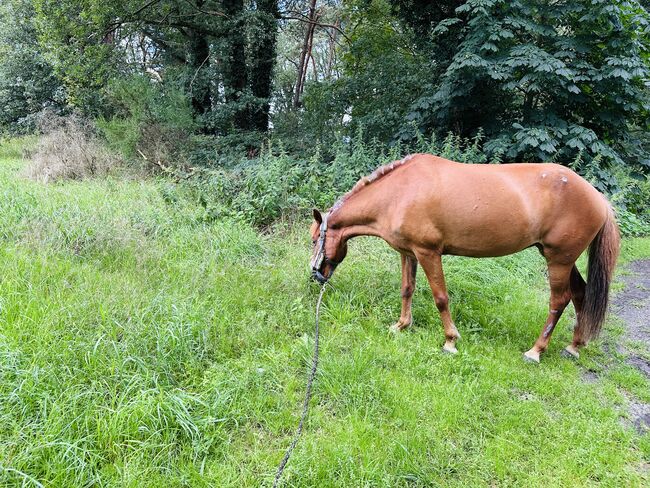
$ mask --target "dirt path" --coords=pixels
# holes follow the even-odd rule
[[[622,277],[625,286],[624,290],[614,297],[612,311],[625,322],[625,332],[618,350],[626,355],[626,362],[640,371],[650,380],[650,260],[642,260],[631,263],[628,268],[631,273]],[[637,430],[642,431],[650,428],[650,404],[630,399],[630,413]]]

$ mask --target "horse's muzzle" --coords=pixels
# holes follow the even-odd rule
[[[316,281],[321,285],[325,284],[329,278],[330,277],[325,277],[319,270],[313,269],[311,275],[312,279]]]

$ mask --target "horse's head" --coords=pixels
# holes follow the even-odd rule
[[[313,246],[313,252],[310,264],[311,268],[312,278],[321,284],[323,284],[330,279],[337,265],[344,259],[347,252],[347,243],[342,237],[342,230],[337,228],[328,227],[328,221],[329,213],[321,214],[317,209],[313,210],[314,221],[311,227],[311,235]]]

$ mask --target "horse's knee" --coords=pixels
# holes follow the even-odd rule
[[[445,311],[448,307],[448,295],[445,293],[435,293],[434,296],[434,300],[437,307],[440,312]]]
[[[403,286],[401,292],[401,296],[404,298],[411,298],[414,293],[414,289],[415,289],[414,285],[405,285],[407,286]]]
[[[550,303],[551,309],[559,310],[563,310],[568,304],[572,297],[572,294],[570,290],[565,290],[558,293],[552,293]]]

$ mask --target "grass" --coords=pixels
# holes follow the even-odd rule
[[[265,235],[234,221],[210,222],[165,181],[121,181],[112,179],[45,185],[21,179],[20,145],[5,142],[0,151],[0,486],[101,486],[150,487],[269,486],[298,420],[313,341],[313,309],[318,290],[308,279],[309,240],[306,223],[279,226]],[[463,338],[456,357],[441,354],[442,328],[421,271],[414,301],[414,328],[396,337],[386,329],[399,315],[399,258],[384,243],[371,239],[357,239],[324,298],[321,361],[306,429],[285,473],[286,486],[647,486],[650,440],[622,422],[629,397],[648,401],[648,381],[617,358],[604,353],[599,342],[589,347],[576,364],[558,356],[570,338],[571,311],[563,317],[540,366],[524,363],[520,355],[534,342],[546,315],[547,290],[542,259],[535,251],[497,259],[444,258],[453,315]],[[626,241],[623,260],[650,256],[650,238]],[[612,319],[607,329],[611,341],[621,332],[621,325]],[[585,369],[601,373],[595,382],[584,381]]]

